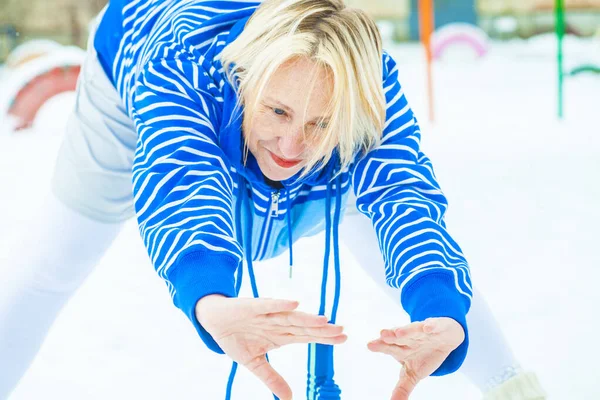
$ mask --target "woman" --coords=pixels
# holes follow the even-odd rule
[[[290,387],[268,363],[266,352],[291,343],[309,343],[309,399],[338,399],[340,391],[333,379],[333,345],[346,341],[342,328],[335,324],[339,297],[338,228],[345,213],[346,241],[358,240],[361,246],[353,246],[360,263],[382,284],[384,275],[395,299],[399,299],[414,323],[404,327],[385,329],[367,347],[394,357],[404,366],[391,399],[406,399],[419,381],[428,376],[450,374],[463,365],[469,344],[467,316],[473,298],[472,329],[486,341],[474,343],[464,370],[489,398],[540,399],[544,396],[533,375],[521,372],[483,301],[472,292],[468,266],[460,249],[444,227],[446,201],[436,181],[429,159],[419,149],[420,130],[399,84],[395,61],[383,51],[377,27],[365,14],[336,0],[267,1],[261,4],[232,1],[153,0],[114,0],[109,4],[90,43],[88,55],[78,87],[77,104],[57,161],[52,193],[41,212],[35,242],[45,244],[34,254],[16,249],[9,261],[13,282],[0,301],[0,346],[3,368],[10,364],[10,372],[0,377],[0,396],[9,393],[33,358],[54,318],[118,233],[124,221],[135,215],[152,263],[169,288],[174,302],[188,317],[208,347],[235,360],[229,387],[240,362],[282,399],[291,399]],[[269,258],[289,250],[292,269],[294,240],[325,230],[327,239],[319,316],[298,312],[294,301],[237,298],[245,261],[255,298],[259,296],[251,262]],[[326,281],[333,274],[336,281],[333,309],[326,310]],[[329,252],[334,253],[334,272],[329,272]],[[354,206],[346,206],[352,189]]]

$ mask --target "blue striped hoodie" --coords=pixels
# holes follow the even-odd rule
[[[259,3],[239,1],[166,0],[111,0],[98,28],[94,43],[100,63],[118,91],[138,133],[132,178],[135,208],[141,235],[156,271],[167,284],[175,305],[187,315],[208,347],[222,354],[218,345],[197,321],[194,312],[196,301],[209,294],[237,296],[243,260],[247,262],[252,279],[251,261],[267,259],[292,249],[294,240],[326,230],[326,253],[334,252],[336,279],[339,284],[339,257],[337,251],[337,229],[350,189],[356,194],[358,210],[371,219],[384,258],[387,284],[401,289],[400,301],[414,322],[431,317],[451,317],[460,323],[467,333],[465,341],[445,361],[433,375],[443,375],[457,370],[465,358],[468,345],[468,334],[465,317],[472,297],[469,268],[460,248],[447,231],[444,220],[447,202],[438,184],[430,160],[420,150],[420,128],[400,85],[395,61],[384,52],[382,78],[387,105],[386,120],[381,145],[366,154],[358,154],[350,167],[340,171],[339,158],[335,154],[323,169],[304,178],[294,176],[275,188],[266,183],[252,155],[244,165],[240,112],[235,109],[237,97],[235,89],[227,79],[220,61],[221,51],[238,36]],[[314,347],[309,352],[309,369],[332,371],[332,365],[315,366]],[[332,316],[334,321],[340,292],[338,287]],[[253,291],[258,295],[255,282],[252,278]]]

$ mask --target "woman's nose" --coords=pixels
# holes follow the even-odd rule
[[[279,139],[279,148],[282,157],[290,160],[300,158],[305,149],[304,140],[304,133],[301,127],[288,129]]]

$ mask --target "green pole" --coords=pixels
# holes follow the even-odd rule
[[[562,119],[564,114],[564,76],[563,53],[563,42],[565,31],[565,9],[564,0],[555,0],[555,9],[556,21],[555,21],[558,44],[557,60],[558,68],[558,113],[559,119]]]

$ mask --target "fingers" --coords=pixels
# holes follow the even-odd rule
[[[327,317],[296,311],[292,311],[290,312],[281,312],[265,315],[264,323],[275,325],[286,326],[309,327],[316,327],[328,325],[328,321]]]
[[[450,332],[460,338],[461,343],[464,339],[464,330],[462,326],[455,320],[450,318],[444,317],[437,318],[430,318],[424,321],[424,332],[435,335],[440,334],[444,334]]]
[[[246,368],[262,381],[269,389],[274,394],[281,400],[292,400],[292,392],[290,387],[280,374],[268,363],[265,356],[259,356],[246,365]]]
[[[446,321],[438,321],[441,319],[429,319],[425,321],[424,322],[423,331],[428,334],[440,333],[440,332],[444,330],[444,322]]]
[[[394,335],[398,339],[424,336],[425,332],[424,330],[425,322],[415,322],[403,327],[400,327],[393,330]]]
[[[385,329],[381,331],[380,338],[385,342],[389,344],[396,344],[400,345],[411,346],[423,340],[428,334],[424,329],[426,325],[425,322],[416,322],[403,327],[392,329]]]
[[[407,326],[395,329],[396,335],[400,334],[401,335],[414,334],[419,333],[434,334],[443,332],[451,327],[451,325],[456,323],[455,321],[449,318],[445,317],[435,317],[433,318],[429,318],[424,321],[410,324]]]
[[[260,298],[254,299],[248,299],[250,303],[255,314],[259,315],[264,314],[278,313],[285,312],[289,312],[294,310],[298,307],[299,303],[297,301],[285,300],[274,299]]]
[[[384,342],[391,345],[412,346],[416,344],[418,337],[415,335],[410,335],[402,334],[397,336],[394,330],[389,330],[385,329],[380,332],[380,339]]]
[[[271,314],[268,318],[269,324],[262,325],[265,329],[276,334],[277,343],[281,346],[294,343],[316,343],[332,345],[340,344],[346,341],[347,337],[343,332],[344,327],[328,323],[326,317],[320,316],[294,311],[295,312]]]
[[[342,334],[344,329],[342,326],[330,324],[325,325],[317,327],[309,327],[287,326],[273,326],[270,330],[277,333],[304,336],[332,337],[338,336]]]
[[[397,361],[403,362],[407,357],[413,353],[412,349],[408,347],[394,344],[386,344],[382,339],[378,339],[373,341],[369,342],[367,346],[371,351],[390,355],[394,357]]]
[[[419,381],[411,372],[403,367],[401,370],[399,380],[396,386],[393,391],[392,395],[391,400],[408,400],[410,395],[414,390]]]
[[[396,344],[389,344],[381,338],[372,341],[368,343],[368,348],[372,351],[391,355],[403,365],[398,382],[392,393],[391,400],[408,400],[410,395],[413,391],[419,381],[419,380],[412,369],[406,367],[410,364],[404,362],[414,355],[415,350],[407,346]],[[390,335],[394,335],[394,331],[383,330],[387,332],[382,332],[382,336],[388,337]]]
[[[316,343],[328,345],[336,345],[344,343],[347,339],[347,335],[343,334],[331,337],[312,336],[304,335],[284,335],[286,334],[278,336],[282,343],[281,345],[293,344],[302,343]]]

